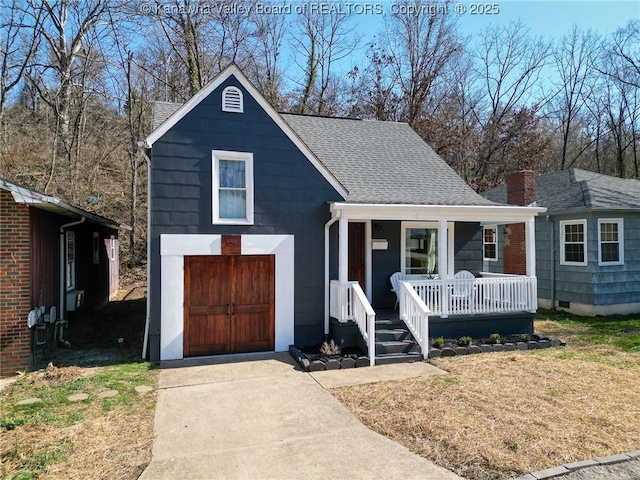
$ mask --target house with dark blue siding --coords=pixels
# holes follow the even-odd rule
[[[377,312],[396,312],[423,348],[431,335],[485,330],[489,333],[512,329],[531,330],[536,294],[534,219],[544,208],[498,204],[475,193],[407,124],[277,113],[235,65],[229,66],[184,105],[157,103],[153,131],[141,144],[149,158],[149,249],[147,341],[151,360],[167,360],[195,356],[258,351],[286,351],[290,345],[304,346],[321,342],[330,334],[331,325],[356,325],[372,359],[394,353],[375,350],[375,321]],[[523,230],[522,257],[527,259],[522,275],[483,273],[483,225],[514,225]],[[399,287],[392,290],[391,277],[395,272]]]
[[[579,169],[571,169],[533,177],[527,192],[528,200],[547,209],[546,215],[536,217],[536,269],[538,277],[538,303],[541,308],[565,310],[575,314],[588,316],[639,313],[640,306],[640,181],[636,179],[623,179]],[[509,178],[506,184],[484,193],[485,197],[497,202],[508,202]],[[493,272],[502,272],[503,260],[499,254],[485,263],[484,269]],[[496,237],[498,253],[502,251],[503,238],[499,233]]]

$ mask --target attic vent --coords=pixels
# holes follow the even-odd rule
[[[237,87],[229,86],[224,89],[222,93],[222,111],[227,112],[239,113],[243,113],[243,96],[241,91]]]

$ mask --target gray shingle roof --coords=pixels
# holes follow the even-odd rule
[[[579,169],[572,169],[563,171],[540,175],[536,180],[536,198],[537,206],[547,208],[548,213],[585,210],[626,210],[640,209],[640,181],[635,179],[624,179]],[[484,193],[483,196],[493,201],[502,203],[506,202],[506,186],[502,185]]]
[[[320,161],[349,192],[346,201],[356,203],[456,205],[491,205],[494,203],[479,195],[472,189],[405,123],[359,120],[287,114],[280,114],[283,118]],[[156,102],[154,110],[154,129],[162,123],[181,106],[174,103]]]
[[[319,159],[347,189],[349,193],[347,201],[358,203],[420,204],[447,205],[488,205],[492,204],[474,191],[405,123],[360,120],[285,114],[281,114],[284,119]]]

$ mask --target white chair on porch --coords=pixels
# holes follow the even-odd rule
[[[472,281],[467,281],[463,282],[454,282],[454,283],[451,295],[452,302],[457,305],[464,304],[469,304],[472,302],[474,291],[474,287]],[[460,270],[454,274],[454,280],[472,280],[476,278],[472,273],[466,270]]]
[[[399,282],[405,280],[405,275],[401,272],[396,272],[390,276],[390,282],[393,288],[390,290],[396,294],[396,300],[395,304],[394,309],[398,307],[400,296],[400,289]]]

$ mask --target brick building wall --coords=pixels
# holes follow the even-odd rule
[[[6,376],[15,374],[15,372],[29,368],[30,360],[31,333],[27,323],[27,315],[31,308],[30,265],[30,214],[28,206],[15,203],[10,192],[0,189],[0,376]]]
[[[506,225],[506,233],[504,239],[504,273],[509,274],[526,275],[526,250],[525,227],[524,223]],[[510,205],[527,206],[535,201],[535,194],[536,174],[532,171],[525,170],[513,173],[507,179],[507,203]]]

